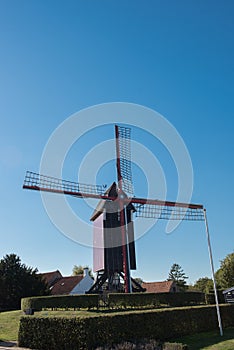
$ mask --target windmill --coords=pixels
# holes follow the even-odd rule
[[[96,265],[97,279],[90,292],[98,292],[104,283],[108,280],[109,287],[118,284],[119,277],[124,278],[124,291],[128,293],[135,289],[140,290],[140,285],[135,282],[131,277],[130,271],[136,269],[134,233],[132,217],[135,212],[137,217],[152,218],[171,220],[182,220],[205,221],[213,280],[215,292],[218,317],[220,329],[220,333],[222,333],[221,321],[219,312],[217,294],[214,275],[214,270],[206,212],[205,208],[200,204],[184,203],[145,198],[138,198],[133,196],[133,191],[131,165],[131,128],[115,125],[116,157],[117,183],[113,182],[108,190],[104,191],[103,186],[97,185],[91,185],[71,182],[44,175],[31,172],[27,172],[24,180],[23,188],[33,190],[49,192],[81,198],[91,198],[98,199],[99,202],[91,218],[96,228],[96,233],[101,235],[102,239],[102,249],[96,252],[94,246],[94,260]]]
[[[120,276],[124,279],[124,291],[127,293],[133,290],[141,290],[141,286],[135,282],[131,277],[130,271],[136,269],[135,247],[133,223],[132,218],[135,212],[137,217],[168,219],[172,218],[176,220],[184,219],[189,220],[203,220],[203,206],[201,205],[162,201],[151,199],[133,197],[133,190],[131,164],[131,129],[126,127],[115,125],[116,164],[117,176],[117,183],[115,182],[104,192],[103,186],[75,183],[27,171],[24,183],[23,188],[27,189],[57,193],[83,198],[95,198],[100,200],[91,218],[94,224],[94,271],[97,272],[97,280],[89,292],[99,292],[106,281],[108,281],[108,290],[114,284],[117,288],[119,284],[117,282]]]

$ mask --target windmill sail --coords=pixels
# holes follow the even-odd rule
[[[144,204],[146,205],[141,204],[135,205],[136,211],[136,216],[138,217],[151,218],[169,220],[179,220],[200,221],[204,221],[204,210],[200,207],[196,207],[192,208],[188,206],[183,207],[177,206],[169,206],[165,203],[164,205],[150,204]]]
[[[91,197],[98,198],[104,194],[104,187],[101,185],[95,185],[79,183],[68,181],[53,177],[36,173],[34,172],[27,171],[26,174],[23,186],[24,189],[28,189],[42,191],[58,193],[62,193],[75,196],[82,197]]]
[[[122,190],[131,196],[133,195],[134,191],[132,181],[131,158],[131,129],[126,127],[116,126],[116,131],[117,153],[117,169],[118,181],[122,180]]]

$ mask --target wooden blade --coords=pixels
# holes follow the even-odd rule
[[[133,194],[132,174],[131,167],[131,128],[122,127],[115,125],[116,148],[116,152],[117,162],[116,160],[117,171],[118,185],[121,191],[125,192],[132,196]]]
[[[114,200],[115,199],[108,196],[104,194],[105,190],[103,186],[99,185],[93,185],[73,182],[64,180],[49,176],[27,171],[26,174],[23,186],[24,189],[28,189],[33,190],[48,192],[64,194],[79,197],[93,198]]]
[[[197,204],[176,202],[155,200],[153,199],[136,198],[132,198],[130,203],[134,203],[136,210],[136,216],[140,217],[171,220],[183,220],[204,221],[204,210],[203,205]]]

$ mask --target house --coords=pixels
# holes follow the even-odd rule
[[[63,277],[59,270],[56,270],[56,271],[44,273],[39,274],[44,281],[46,282],[49,288],[54,285],[56,281],[57,281]]]
[[[140,285],[144,288],[145,288],[147,293],[172,293],[179,292],[179,288],[177,287],[176,282],[172,281],[164,281],[160,282],[144,282]]]
[[[234,303],[234,286],[232,287],[231,287],[223,291],[224,298],[226,303]]]
[[[71,276],[67,277],[63,277],[61,273],[57,270],[57,271],[45,273],[41,273],[40,275],[47,283],[51,292],[51,295],[65,295],[84,294],[89,291],[89,290],[92,286],[94,282],[93,278],[89,276],[88,269],[89,268],[85,268],[84,271],[83,275]]]

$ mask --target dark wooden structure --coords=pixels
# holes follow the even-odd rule
[[[94,226],[93,243],[93,266],[94,272],[97,272],[97,277],[96,282],[89,292],[98,292],[103,291],[103,289],[110,291],[123,291],[124,289],[120,279],[124,280],[122,234],[121,230],[119,205],[117,201],[113,201],[101,200],[98,204],[90,220],[93,221]],[[127,252],[128,265],[130,270],[136,270],[136,260],[135,249],[134,230],[132,218],[135,211],[133,204],[129,203],[124,210],[125,224],[127,232],[128,241],[124,248]],[[114,182],[104,194],[111,198],[118,197],[117,184]],[[131,289],[134,291],[145,291],[134,279],[131,279]]]

